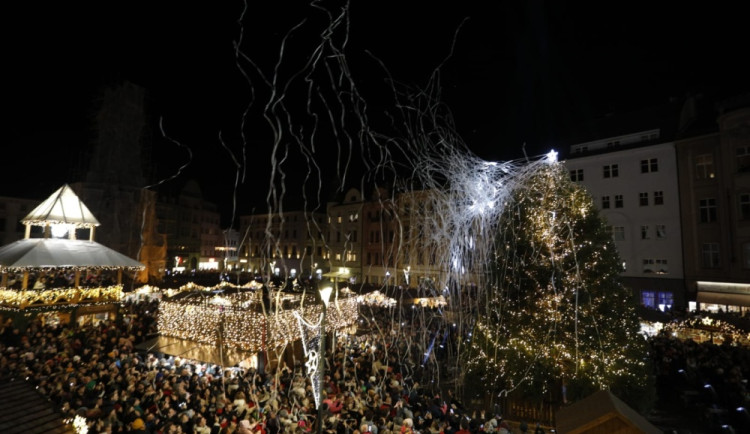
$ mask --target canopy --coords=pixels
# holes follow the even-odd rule
[[[113,268],[139,270],[146,268],[143,264],[94,241],[45,238],[31,238],[16,241],[0,248],[0,270],[7,269],[63,268],[69,267],[90,268]]]
[[[38,225],[43,226],[47,224],[69,224],[76,227],[89,228],[101,225],[98,221],[86,206],[66,183],[28,214],[21,222],[25,224]]]

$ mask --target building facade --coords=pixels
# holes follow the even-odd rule
[[[157,205],[158,227],[158,232],[166,235],[167,243],[167,268],[170,273],[192,273],[202,271],[220,271],[224,253],[215,251],[217,247],[223,246],[223,237],[220,225],[220,215],[215,204],[205,200],[197,183],[191,180],[175,195],[163,194],[159,197]]]
[[[564,163],[569,172],[572,180],[584,186],[591,196],[602,217],[606,220],[619,253],[623,269],[621,274],[624,284],[631,289],[642,305],[663,310],[685,307],[680,211],[677,166],[674,143],[662,142],[659,128],[572,145],[571,155]]]
[[[715,130],[708,133],[676,140],[676,145],[681,196],[681,209],[683,221],[683,239],[687,296],[695,308],[715,311],[719,310],[745,312],[750,308],[750,109],[746,98],[726,101],[720,105]]]
[[[327,207],[327,216],[328,228],[326,240],[327,255],[324,259],[325,266],[330,270],[347,269],[352,282],[361,282],[363,274],[362,255],[362,233],[364,197],[358,189],[350,188],[339,200],[328,202]]]
[[[240,235],[238,259],[238,265],[241,271],[261,276],[296,277],[305,276],[310,277],[316,274],[322,274],[328,252],[325,247],[324,236],[327,231],[325,213],[314,213],[302,211],[291,211],[278,214],[263,214],[245,215],[240,217]]]

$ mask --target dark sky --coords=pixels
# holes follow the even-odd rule
[[[579,123],[606,114],[659,104],[692,91],[747,88],[745,15],[734,2],[701,7],[688,2],[567,2],[463,0],[450,2],[377,0],[352,2],[346,52],[353,76],[375,110],[382,109],[377,89],[387,77],[377,58],[395,81],[423,88],[432,71],[442,63],[441,93],[454,115],[458,131],[471,149],[484,158],[497,160],[523,157],[524,142],[530,154],[542,153],[576,132]],[[143,86],[150,91],[153,112],[162,118],[167,133],[196,152],[187,174],[230,192],[234,176],[230,159],[218,143],[219,131],[231,142],[238,140],[240,117],[252,94],[236,65],[233,44],[242,35],[242,51],[268,74],[278,58],[280,38],[294,25],[308,18],[285,52],[286,66],[307,60],[311,43],[321,32],[322,14],[303,1],[250,2],[240,25],[241,1],[163,2],[138,0],[95,2],[16,2],[4,6],[2,88],[4,169],[0,173],[0,195],[45,197],[82,169],[80,151],[89,145],[92,102],[99,86],[123,78]],[[153,144],[161,177],[172,173],[182,160],[166,161],[163,156],[175,153],[174,145],[158,140]],[[253,172],[261,177],[269,169],[261,149],[268,144],[259,136],[247,139],[255,159]],[[302,104],[303,98],[289,98],[289,105]],[[228,194],[216,194],[215,201],[225,202]]]

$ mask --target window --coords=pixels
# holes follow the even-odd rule
[[[610,197],[608,196],[603,196],[602,199],[602,209],[609,209],[610,207]]]
[[[750,242],[747,242],[742,245],[742,268],[745,269],[750,269]]]
[[[654,158],[650,159],[647,159],[641,160],[641,173],[646,173],[657,172],[658,170],[658,159]]]
[[[667,238],[666,237],[666,225],[660,224],[656,226],[656,238],[661,239]]]
[[[648,193],[646,192],[642,192],[640,193],[639,194],[639,205],[642,206],[648,206],[649,202],[648,197]]]
[[[649,233],[649,226],[647,225],[642,225],[641,228],[641,239],[645,240],[650,238]]]
[[[656,308],[656,293],[653,291],[643,291],[641,294],[641,301],[643,305],[647,307]]]
[[[611,231],[613,238],[614,241],[624,241],[625,239],[625,230],[624,226],[611,226]]]
[[[656,309],[657,308],[662,309],[670,309],[674,303],[673,300],[673,293],[670,291],[641,291],[641,302],[644,306]]]
[[[654,193],[654,197],[653,204],[656,205],[663,205],[664,203],[664,196],[663,191],[655,191]]]
[[[584,176],[583,169],[577,169],[575,170],[571,170],[570,172],[571,180],[575,182],[579,182],[584,180]]]
[[[623,195],[615,195],[615,208],[623,208]]]
[[[703,268],[718,268],[720,263],[719,248],[719,243],[704,243],[702,246],[702,252]]]
[[[604,178],[613,178],[618,177],[619,171],[617,163],[612,165],[605,165],[603,169],[603,174]]]
[[[701,199],[699,202],[699,214],[701,223],[711,223],[717,221],[717,215],[716,200],[712,198],[705,199]]]
[[[715,177],[713,163],[713,158],[712,154],[704,154],[696,156],[695,160],[696,166],[696,179],[711,179]]]
[[[737,147],[736,151],[737,161],[737,168],[738,172],[746,172],[750,171],[750,145],[741,146]]]
[[[739,201],[738,199],[739,209],[739,218],[742,220],[750,220],[750,193],[744,193],[739,195]]]
[[[659,307],[663,306],[667,308],[668,310],[673,304],[673,292],[661,291],[657,294],[658,296],[658,301]]]
[[[656,259],[652,258],[643,259],[643,273],[667,274],[668,272],[667,260],[658,258]]]

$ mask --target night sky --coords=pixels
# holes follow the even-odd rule
[[[442,97],[453,113],[458,131],[471,150],[489,160],[522,158],[524,143],[528,154],[537,155],[576,135],[580,124],[603,115],[656,105],[695,92],[746,90],[748,86],[746,18],[739,5],[700,7],[689,2],[669,3],[681,9],[669,9],[664,2],[616,2],[464,1],[356,1],[352,2],[346,55],[354,78],[375,111],[388,104],[377,91],[388,76],[411,87],[424,87],[432,71],[440,64]],[[306,19],[285,53],[289,65],[306,60],[308,44],[319,34],[324,15],[304,1],[273,2],[259,7],[250,1],[241,23],[242,1],[170,2],[138,1],[98,2],[16,2],[4,6],[2,103],[4,116],[3,169],[0,173],[0,195],[44,197],[85,170],[83,151],[90,147],[92,102],[101,86],[124,78],[149,90],[152,114],[161,118],[168,135],[194,150],[194,158],[183,178],[195,176],[216,203],[229,199],[234,176],[231,161],[218,142],[219,132],[231,143],[238,143],[241,115],[252,94],[236,63],[234,44],[242,34],[241,51],[269,74],[278,56],[281,38],[295,25]],[[184,160],[175,145],[165,140],[155,140],[153,153],[159,177],[169,176]],[[268,146],[265,138],[253,135],[247,139],[253,162],[251,183],[269,171],[263,148]],[[288,104],[305,104],[303,99],[295,96]]]

